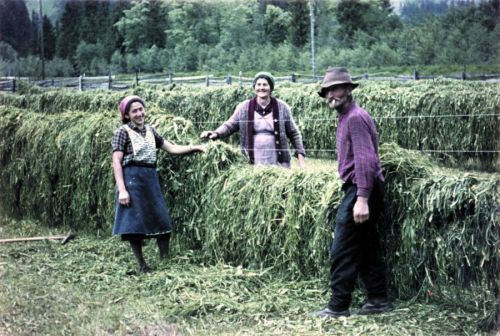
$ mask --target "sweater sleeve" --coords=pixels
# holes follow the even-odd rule
[[[301,134],[295,122],[289,106],[283,102],[279,102],[283,105],[285,120],[285,129],[287,137],[289,138],[292,144],[295,149],[295,156],[297,157],[299,153],[305,156],[305,151],[302,139]]]
[[[231,135],[239,130],[239,124],[241,117],[241,112],[245,107],[247,102],[241,102],[236,108],[231,117],[227,120],[214,131],[215,132],[216,132],[219,138],[223,138]]]

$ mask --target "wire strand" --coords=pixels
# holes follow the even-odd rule
[[[407,150],[424,152],[441,153],[500,153],[500,150],[452,150],[454,149],[448,150],[442,150],[422,149],[405,149]],[[276,149],[271,148],[267,149],[259,149],[259,151],[266,152],[287,152],[285,151],[291,152],[295,150],[291,149]],[[334,149],[306,149],[307,152],[336,152],[336,150]],[[244,150],[248,151],[247,149]],[[256,151],[255,148],[254,151]]]
[[[379,119],[413,119],[411,118],[420,119],[445,118],[451,118],[455,117],[459,118],[468,117],[488,117],[495,116],[500,118],[500,114],[494,113],[489,114],[478,114],[474,115],[464,114],[439,115],[421,115],[415,116],[417,115],[405,116],[372,116],[372,118],[376,120]],[[329,121],[336,121],[338,118],[331,119],[333,118],[295,118],[301,121],[309,122],[322,121],[320,122]],[[221,124],[226,121],[194,121],[193,124]],[[246,123],[250,121],[238,121]],[[290,119],[287,119],[283,121],[290,121]]]

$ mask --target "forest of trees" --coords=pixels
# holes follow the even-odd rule
[[[0,76],[44,76],[105,75],[109,73],[158,72],[250,72],[262,69],[275,72],[311,72],[311,5],[313,9],[316,67],[321,71],[331,65],[344,65],[352,68],[373,69],[394,66],[416,66],[485,65],[498,72],[500,60],[499,0],[472,1],[468,0],[428,0],[403,2],[397,14],[389,0],[223,0],[219,1],[199,0],[124,0],[120,1],[78,0],[60,0],[61,14],[55,21],[36,10],[29,11],[24,0],[0,0]],[[43,74],[41,64],[42,36],[44,60]]]

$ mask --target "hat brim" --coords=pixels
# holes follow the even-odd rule
[[[334,86],[347,84],[351,86],[353,90],[359,86],[359,83],[347,82],[331,82],[333,83],[329,83],[323,84],[321,90],[317,92],[320,97],[324,98],[326,97],[326,93],[328,90],[330,88]]]

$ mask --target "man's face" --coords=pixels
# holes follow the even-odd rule
[[[335,85],[327,89],[326,93],[325,98],[328,104],[331,109],[337,108],[345,104],[351,94],[352,90],[350,85],[339,84],[341,85]]]

